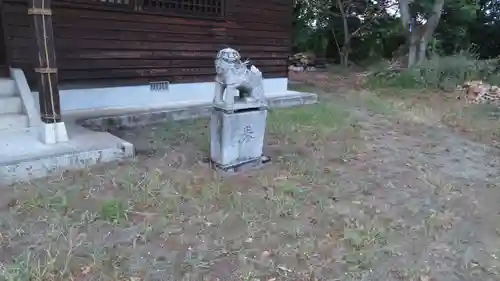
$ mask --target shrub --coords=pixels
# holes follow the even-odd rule
[[[498,59],[488,60],[479,60],[475,55],[468,52],[463,52],[449,56],[442,56],[434,55],[419,65],[413,67],[408,69],[396,70],[385,70],[373,72],[368,78],[367,83],[368,87],[386,87],[406,89],[414,89],[418,88],[429,89],[437,89],[450,90],[468,80],[482,80],[494,84],[500,83],[500,67]]]

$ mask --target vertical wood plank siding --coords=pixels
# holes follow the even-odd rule
[[[236,47],[245,58],[250,58],[264,73],[266,77],[287,77],[287,59],[291,51],[292,0],[225,0],[225,16],[221,18],[208,18],[161,14],[148,11],[136,11],[123,9],[119,4],[101,3],[97,1],[93,3],[89,0],[53,0],[53,21],[60,82],[64,84],[78,84],[110,86],[133,84],[143,84],[149,81],[169,81],[173,83],[213,81],[214,70],[213,61],[217,50],[226,46]],[[22,68],[26,73],[30,82],[34,81],[32,60],[35,44],[27,13],[27,0],[4,0],[3,12],[9,59],[11,66]]]

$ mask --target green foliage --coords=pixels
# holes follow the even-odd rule
[[[317,104],[299,108],[293,110],[281,109],[270,111],[269,118],[269,132],[272,134],[279,134],[286,135],[297,134],[301,135],[308,134],[320,134],[338,130],[346,126],[351,120],[350,114],[340,107],[332,104],[324,104],[320,103]],[[313,133],[312,128],[316,128]],[[314,127],[310,125],[314,123]]]
[[[500,22],[496,19],[500,18],[500,2],[481,0],[447,0],[443,8],[440,22],[429,43],[427,52],[444,57],[451,56],[470,49],[473,44],[478,45],[477,54],[482,58],[493,58],[500,55]],[[351,33],[362,27],[349,42],[349,60],[359,65],[368,62],[374,62],[383,58],[390,59],[396,55],[404,55],[398,50],[405,50],[406,30],[401,26],[400,19],[392,13],[381,13],[376,9],[393,2],[371,1],[350,1],[348,5],[343,1],[347,12],[348,32]],[[330,0],[296,0],[294,12],[294,31],[293,44],[295,52],[312,51],[320,57],[326,57],[339,61],[338,47],[342,48],[344,37],[343,21],[336,1]],[[428,18],[435,0],[414,1],[410,6],[411,15],[415,18]],[[409,79],[404,78],[407,84]],[[335,33],[336,41],[332,33]]]
[[[449,56],[442,56],[434,55],[420,65],[404,70],[398,71],[394,70],[386,71],[375,71],[369,78],[367,82],[368,86],[374,88],[389,88],[412,89],[422,88],[427,89],[434,89],[451,90],[460,84],[467,80],[483,80],[493,84],[500,82],[499,63],[498,59],[492,60],[479,60],[476,55],[466,52],[462,52],[457,54]]]
[[[327,41],[327,36],[326,38],[323,29],[314,28],[312,24],[316,21],[316,17],[312,10],[307,8],[302,2],[298,1],[294,8],[293,35],[293,46],[296,51],[312,51],[316,53],[321,52],[326,47]]]
[[[102,205],[100,214],[102,219],[111,222],[116,223],[122,220],[126,219],[126,213],[125,208],[122,202],[118,200],[114,199],[109,199],[111,200],[106,200]]]
[[[432,56],[429,60],[424,61],[421,65],[417,66],[415,72],[416,76],[420,75],[420,82],[424,88],[428,88],[435,89],[439,88],[444,89],[451,89],[455,88],[457,84],[463,83],[466,79],[477,79],[479,75],[478,62],[476,58],[466,53],[461,53],[456,55],[441,57],[437,55]]]
[[[413,89],[420,88],[421,84],[421,79],[411,70],[407,70],[403,71],[386,71],[376,72],[369,76],[366,82],[366,86],[373,89],[380,88],[392,88]]]

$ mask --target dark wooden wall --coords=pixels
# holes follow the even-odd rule
[[[110,86],[133,84],[144,84],[150,81],[169,81],[173,83],[213,81],[214,71],[214,58],[218,49],[228,46],[238,49],[244,58],[250,58],[262,71],[267,78],[287,76],[287,58],[291,52],[292,0],[225,0],[225,16],[221,18],[205,18],[185,16],[176,16],[140,11],[128,10],[86,0],[53,0],[53,20],[60,84],[78,84]],[[5,34],[9,61],[12,66],[24,69],[30,82],[33,82],[33,68],[34,44],[29,16],[27,14],[27,0],[4,0],[3,16]]]
[[[0,28],[0,77],[8,77],[9,75],[7,59],[7,51],[5,41],[6,37],[4,36],[3,29]],[[0,12],[0,25],[3,21],[2,15]],[[3,5],[3,1],[1,0],[0,1],[0,9],[2,9]]]

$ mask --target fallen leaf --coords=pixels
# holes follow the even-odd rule
[[[281,265],[277,267],[279,268],[278,269],[288,272],[292,272],[292,270],[285,267]]]
[[[91,271],[91,267],[89,266],[85,266],[81,268],[81,274],[85,276],[86,275],[88,275]]]
[[[263,251],[261,255],[261,260],[263,260],[269,258],[271,254],[269,251]]]
[[[11,208],[16,206],[19,205],[19,201],[17,199],[13,199],[9,201],[7,205],[7,206]]]

